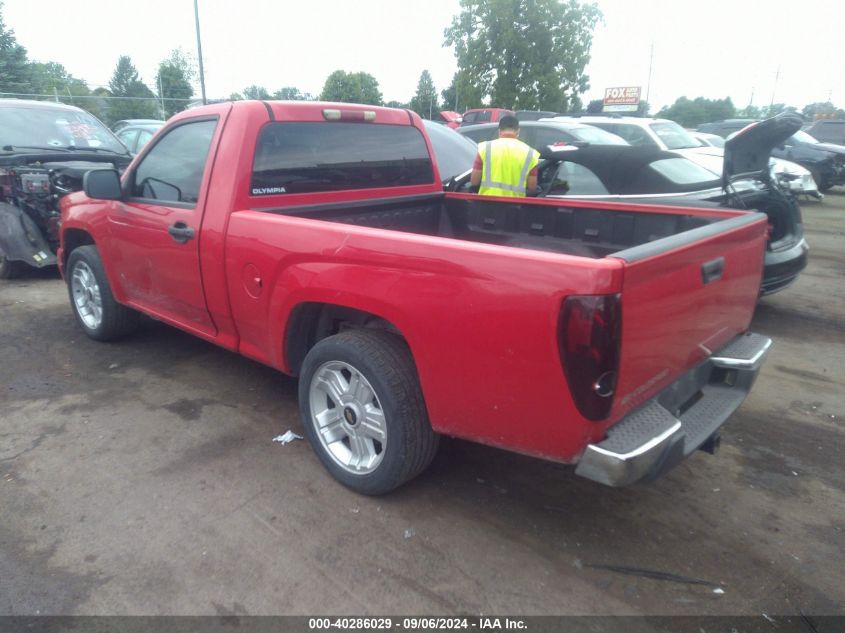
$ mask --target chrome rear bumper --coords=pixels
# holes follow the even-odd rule
[[[771,339],[757,334],[748,333],[737,338],[636,410],[608,429],[606,438],[600,443],[588,445],[576,468],[576,474],[610,486],[621,486],[655,478],[681,461],[717,434],[719,429],[747,396],[772,343]]]

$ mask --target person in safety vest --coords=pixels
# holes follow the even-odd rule
[[[519,121],[514,115],[505,115],[500,119],[497,139],[478,144],[478,151],[471,174],[471,187],[479,187],[478,193],[482,195],[524,197],[528,193],[535,193],[537,185],[537,165],[539,161],[539,153],[518,139],[519,133]]]

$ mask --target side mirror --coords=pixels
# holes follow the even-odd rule
[[[93,199],[110,200],[118,200],[122,198],[122,192],[120,178],[118,172],[113,169],[97,169],[86,172],[83,177],[83,190],[88,197]]]

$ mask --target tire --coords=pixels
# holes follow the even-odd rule
[[[811,174],[816,184],[817,188],[819,192],[823,193],[829,190],[832,186],[824,181],[823,177],[818,169],[810,169]]]
[[[139,313],[120,304],[113,297],[97,248],[89,244],[73,250],[68,259],[66,276],[71,307],[78,323],[87,336],[97,341],[108,341],[123,337],[135,331],[138,325]]]
[[[299,385],[299,403],[305,433],[318,458],[336,480],[357,492],[368,495],[380,495],[391,491],[418,475],[430,464],[437,450],[439,436],[431,429],[416,369],[409,348],[401,338],[386,331],[361,329],[347,331],[321,340],[308,353],[303,363]]]
[[[19,261],[7,259],[4,255],[0,254],[0,279],[12,279],[20,277],[29,267],[26,263]]]

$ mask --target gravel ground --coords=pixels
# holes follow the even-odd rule
[[[433,465],[423,476],[386,498],[365,498],[347,491],[328,477],[306,443],[274,444],[271,438],[290,429],[301,434],[294,380],[159,323],[147,320],[137,335],[116,344],[90,342],[73,323],[63,283],[51,272],[0,284],[0,614],[337,614],[440,613],[752,615],[845,614],[845,283],[845,189],[839,188],[821,202],[802,203],[811,255],[809,267],[791,288],[760,301],[752,329],[773,337],[776,343],[749,398],[723,429],[722,450],[715,456],[698,453],[654,484],[611,490],[575,477],[571,468],[460,441],[445,440]],[[708,581],[701,585],[627,574],[596,566],[629,566]]]

